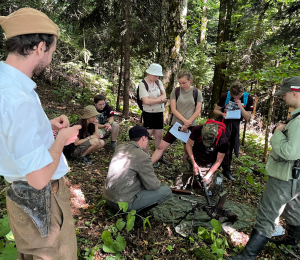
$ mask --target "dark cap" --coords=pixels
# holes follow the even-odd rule
[[[133,127],[129,130],[129,138],[132,139],[138,137],[146,136],[149,140],[153,140],[149,135],[149,133],[146,128],[138,125]]]
[[[280,87],[280,90],[273,95],[277,96],[281,95],[289,91],[300,91],[300,77],[298,76],[296,77],[292,77],[283,79],[282,83]]]

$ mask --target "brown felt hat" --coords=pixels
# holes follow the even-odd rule
[[[84,108],[83,114],[81,118],[82,119],[86,119],[99,115],[99,113],[93,105],[89,105],[85,107]]]
[[[58,26],[43,13],[37,10],[30,8],[22,8],[18,10],[7,16],[0,16],[0,23],[6,34],[6,39],[16,36],[20,35],[38,33],[52,34],[59,38],[59,30]]]

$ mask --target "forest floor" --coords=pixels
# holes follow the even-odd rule
[[[69,161],[70,172],[66,175],[71,192],[71,206],[75,225],[78,244],[78,259],[93,259],[97,260],[104,259],[115,259],[112,254],[105,253],[99,246],[102,242],[101,235],[104,230],[108,230],[110,226],[115,226],[116,222],[119,217],[115,217],[109,210],[102,195],[104,185],[110,161],[113,153],[107,144],[104,148],[98,152],[93,154],[93,164],[87,166],[74,161]],[[127,259],[170,259],[174,260],[179,259],[197,259],[192,253],[192,249],[196,247],[204,247],[211,248],[211,244],[198,240],[191,244],[189,240],[178,235],[170,224],[156,221],[150,217],[151,228],[147,226],[145,230],[134,227],[128,234],[123,229],[121,233],[127,242],[127,246],[121,255]],[[234,160],[233,169],[234,176],[237,177],[237,182],[232,182],[224,179],[224,188],[228,194],[228,200],[238,203],[242,203],[257,208],[261,192],[247,182],[247,173],[240,170],[242,166],[238,160]],[[80,115],[82,111],[82,106],[74,104],[70,102],[57,102],[54,94],[52,90],[47,88],[39,88],[38,91],[43,106],[46,110],[49,118],[62,114],[71,115],[75,114]],[[171,145],[165,157],[167,160],[173,163],[173,167],[168,168],[164,164],[154,170],[160,180],[168,184],[175,173],[174,168],[180,161],[182,157],[182,150],[178,151],[179,144]],[[259,259],[296,259],[281,252],[273,246],[268,244],[259,256]],[[121,128],[118,143],[126,142],[126,137],[129,126],[135,121],[139,123],[139,118],[131,118],[131,122],[126,122],[120,117],[116,116],[116,120],[119,121]],[[231,240],[230,235],[225,234],[229,244],[224,256],[232,255],[241,250],[237,243]],[[245,245],[253,227],[250,227],[240,232],[240,242]],[[260,183],[261,188],[265,186],[265,176],[254,171],[254,179],[256,184]],[[243,146],[240,152],[242,155],[247,155]],[[261,155],[249,155],[260,160]],[[2,189],[1,185],[4,183],[0,183],[0,191]],[[258,166],[253,164],[252,167]]]

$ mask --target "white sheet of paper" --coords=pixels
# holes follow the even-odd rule
[[[224,118],[226,119],[240,119],[241,117],[241,110],[239,109],[237,110],[227,111],[227,113],[226,111],[227,117]]]
[[[186,133],[179,131],[178,130],[179,127],[182,127],[182,125],[177,122],[176,122],[170,130],[171,135],[172,134],[178,139],[186,143],[188,140],[191,133],[191,131],[188,131],[188,133]]]
[[[271,236],[280,236],[285,234],[285,230],[282,226],[278,225],[277,225],[275,229],[275,231],[273,235]]]

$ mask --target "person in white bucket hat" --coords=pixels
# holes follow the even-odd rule
[[[154,133],[155,141],[154,139],[155,148],[158,148],[162,138],[163,134],[163,126],[164,122],[163,117],[163,113],[165,109],[164,103],[167,101],[166,95],[164,87],[162,83],[159,79],[159,76],[163,76],[162,71],[162,66],[156,63],[152,63],[146,71],[146,76],[139,84],[138,88],[139,96],[143,103],[143,108],[142,117],[144,122],[143,126],[147,129],[150,135]],[[162,158],[161,163],[170,164]],[[145,152],[149,152],[149,144]]]
[[[162,66],[156,63],[152,63],[146,71],[147,74],[158,76],[163,76],[162,71]]]

